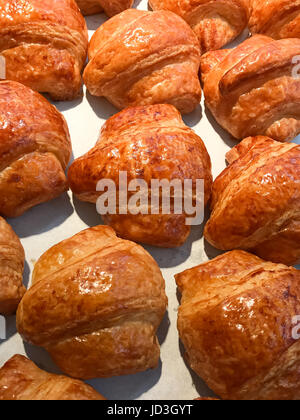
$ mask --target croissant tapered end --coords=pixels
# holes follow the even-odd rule
[[[10,81],[0,81],[0,120],[6,123],[0,125],[0,136],[1,140],[0,149],[0,214],[9,217],[17,217],[35,205],[45,202],[57,197],[68,190],[68,183],[64,172],[71,156],[71,143],[68,128],[64,117],[47,100],[37,93],[19,83]]]
[[[89,55],[90,61],[84,72],[84,80],[90,93],[96,96],[104,96],[114,105],[120,109],[132,106],[166,103],[172,104],[184,114],[193,111],[199,103],[201,98],[201,89],[198,74],[200,59],[200,51],[196,36],[184,20],[170,12],[149,12],[130,9],[116,16],[108,21],[98,29],[92,38],[89,47]]]
[[[9,0],[0,0],[0,25],[1,55],[5,61],[5,77],[9,80],[14,80],[28,86],[37,91],[49,94],[53,100],[72,100],[80,95],[82,83],[81,72],[86,60],[88,41],[88,35],[85,21],[79,10],[75,0],[62,0],[58,1],[40,0]]]
[[[249,14],[248,0],[218,0],[214,1],[208,0],[149,0],[149,3],[153,10],[168,10],[177,14],[183,18],[191,27],[197,35],[201,50],[203,54],[209,51],[219,49],[232,41],[241,34],[248,24]]]
[[[113,227],[122,238],[157,246],[171,248],[181,246],[186,240],[190,233],[190,226],[187,222],[188,216],[183,205],[181,211],[175,213],[173,200],[170,204],[170,211],[163,211],[161,199],[159,213],[152,211],[151,205],[153,196],[162,196],[166,199],[170,199],[172,195],[172,189],[164,188],[162,192],[156,192],[152,184],[157,181],[162,185],[167,180],[169,185],[179,183],[181,189],[187,179],[193,182],[192,199],[196,198],[198,193],[196,184],[198,180],[204,180],[204,201],[201,212],[210,199],[212,182],[211,163],[210,158],[203,142],[194,132],[183,123],[180,113],[172,105],[153,105],[126,109],[110,118],[102,128],[99,140],[95,147],[85,155],[74,161],[69,170],[68,177],[72,191],[81,200],[96,203],[102,193],[96,189],[98,182],[103,179],[110,179],[116,187],[118,198],[122,189],[119,181],[121,173],[126,173],[128,185],[133,182],[143,182],[148,186],[144,196],[146,203],[140,206],[139,214],[127,212],[113,211],[103,216],[106,223]],[[133,193],[129,193],[125,204],[129,206]],[[192,204],[196,207],[195,199]]]
[[[300,396],[299,374],[300,364],[299,353],[300,349],[299,336],[299,324],[297,320],[300,309],[300,274],[298,270],[284,265],[267,262],[244,251],[233,251],[177,275],[176,280],[182,292],[182,299],[178,314],[178,327],[180,336],[185,348],[189,365],[208,385],[217,395],[226,400],[298,400]]]
[[[268,0],[267,2],[259,0],[250,0],[251,6],[251,16],[249,22],[249,27],[253,35],[254,34],[261,33],[269,36],[275,39],[294,38],[300,38],[300,0]]]
[[[23,275],[25,259],[24,250],[20,241],[16,234],[3,218],[0,217],[0,295],[0,315],[10,315],[15,313],[20,302],[26,290],[23,284]]]
[[[300,39],[287,39],[275,41],[268,37],[261,35],[255,35],[234,49],[208,53],[203,57],[201,66],[206,104],[220,125],[236,138],[240,140],[249,136],[265,135],[282,142],[291,141],[300,133],[300,116],[299,112],[300,98],[300,80],[294,58],[300,56]]]
[[[49,250],[36,263],[33,275],[33,285],[24,296],[17,312],[17,324],[18,330],[25,340],[33,344],[44,347],[50,354],[62,371],[72,377],[83,379],[131,374],[157,367],[160,355],[160,350],[156,333],[166,311],[167,299],[165,292],[165,284],[159,268],[151,256],[141,247],[133,243],[119,239],[110,227],[98,226],[86,230],[60,243]]]
[[[83,15],[90,15],[99,13],[103,11],[105,12],[107,16],[111,17],[115,15],[120,13],[125,10],[131,8],[134,2],[133,0],[76,0],[79,7]]]
[[[0,370],[0,400],[12,400],[16,401],[25,400],[86,400],[105,400],[105,398],[88,385],[80,381],[69,378],[65,376],[50,374],[40,369],[31,361],[25,357],[20,355],[14,355]]]
[[[214,182],[212,198],[212,215],[205,228],[205,238],[217,248],[222,250],[241,249],[249,250],[266,260],[289,265],[300,264],[300,220],[299,216],[300,194],[299,186],[300,176],[300,146],[296,144],[280,143],[265,137],[260,136],[246,139],[228,154],[228,159],[231,164]]]

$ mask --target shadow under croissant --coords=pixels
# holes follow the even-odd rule
[[[219,398],[214,393],[206,384],[190,367],[186,360],[185,351],[184,347],[181,341],[179,339],[179,344],[180,352],[186,366],[189,371],[193,381],[193,384],[195,388],[199,395],[200,396],[206,398]]]
[[[17,334],[16,319],[16,315],[12,315],[8,316],[4,316],[5,320],[5,334],[6,338],[4,340],[0,339],[0,345],[11,338],[12,337],[16,334]],[[30,278],[30,269],[29,265],[25,259],[24,273],[23,276],[23,283],[26,288],[30,287],[29,286]]]
[[[209,205],[207,205],[205,209],[204,220],[202,224],[197,226],[192,226],[190,235],[185,243],[181,247],[169,249],[170,248],[161,248],[150,246],[144,245],[144,248],[149,252],[159,265],[161,269],[168,268],[177,267],[187,261],[191,255],[193,243],[199,241],[203,237],[204,229],[206,224],[209,219],[210,215]],[[170,254],[170,250],[172,251]]]
[[[298,135],[293,141],[293,143],[299,144],[300,146],[300,135]]]
[[[215,258],[219,256],[220,255],[224,254],[227,251],[223,251],[218,249],[214,247],[205,239],[204,240],[204,246],[205,252],[209,259],[210,260]]]
[[[92,227],[100,225],[104,225],[104,223],[100,215],[97,213],[96,204],[85,202],[78,200],[73,194],[73,205],[75,210],[77,214],[84,223],[90,227]]]
[[[74,210],[67,193],[65,193],[57,198],[48,202],[36,206],[32,208],[19,217],[12,219],[8,219],[8,222],[20,238],[24,238],[47,232],[58,226],[59,226],[73,214]]]

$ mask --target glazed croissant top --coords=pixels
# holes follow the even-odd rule
[[[17,217],[33,206],[47,201],[56,197],[68,189],[68,185],[64,172],[71,156],[71,145],[69,133],[64,117],[42,96],[21,84],[10,81],[0,81],[0,175],[0,214],[9,217]]]
[[[160,354],[156,331],[165,313],[167,301],[164,282],[157,264],[145,250],[136,244],[118,239],[111,227],[99,226],[84,231],[50,249],[37,262],[33,273],[32,286],[23,298],[17,313],[17,324],[18,330],[25,340],[47,349],[62,371],[73,377],[84,379],[136,373],[157,366]]]
[[[291,265],[300,263],[300,146],[296,144],[283,144],[266,137],[247,138],[227,155],[231,165],[214,181],[212,199],[212,215],[205,228],[205,238],[216,247],[223,250],[240,249],[251,250],[264,259]]]
[[[275,39],[292,38],[300,38],[300,0],[270,0],[266,1],[256,0],[250,0],[251,6],[251,15],[249,23],[249,27],[252,33],[262,33]]]
[[[84,73],[84,80],[90,93],[96,96],[104,96],[114,105],[120,109],[132,106],[169,103],[175,106],[183,113],[191,112],[199,104],[201,96],[201,89],[198,74],[200,62],[200,53],[197,38],[189,26],[179,17],[173,13],[164,11],[151,12],[129,9],[107,21],[97,30],[90,41],[89,50],[89,62]]]
[[[222,126],[236,138],[240,140],[248,136],[265,135],[280,141],[290,141],[300,133],[300,119],[299,115],[300,95],[300,78],[293,74],[295,66],[294,57],[300,54],[300,39],[287,39],[275,41],[268,37],[261,35],[256,35],[247,40],[233,50],[221,50],[208,53],[203,57],[201,66],[206,103],[218,122]]]
[[[23,247],[19,239],[8,223],[0,216],[0,314],[5,315],[10,315],[16,312],[17,307],[25,292],[25,288],[23,285],[23,275],[25,256]]]
[[[121,237],[158,246],[173,247],[182,245],[191,231],[186,222],[187,215],[183,211],[179,214],[174,214],[174,205],[173,200],[171,206],[172,210],[171,214],[163,214],[162,205],[160,201],[159,215],[151,213],[152,182],[166,180],[170,181],[179,180],[183,186],[185,178],[193,181],[193,202],[195,206],[196,194],[196,180],[204,180],[205,194],[205,204],[209,201],[212,184],[212,179],[210,158],[203,142],[194,132],[183,123],[180,113],[172,105],[154,105],[146,107],[129,108],[117,114],[108,120],[101,130],[100,137],[95,147],[82,157],[74,161],[69,170],[68,175],[71,189],[80,200],[96,203],[101,193],[97,190],[97,183],[103,179],[113,180],[117,190],[118,202],[121,188],[119,180],[120,172],[126,172],[128,184],[134,180],[144,180],[148,188],[146,209],[141,206],[142,214],[122,214],[118,206],[116,215],[110,214],[101,217],[112,226]],[[128,192],[128,203],[134,193]]]
[[[215,393],[224,399],[236,400],[287,400],[300,398],[300,384],[299,380],[300,364],[300,342],[294,334],[298,334],[297,322],[295,318],[300,314],[300,272],[293,268],[264,261],[243,251],[232,251],[206,263],[177,275],[176,280],[182,295],[181,307],[179,308],[178,325],[180,336],[184,344],[190,366],[208,385]]]
[[[71,100],[78,96],[81,88],[81,71],[86,59],[88,39],[86,24],[74,0],[0,0],[0,52],[6,62],[6,78],[20,82],[39,92],[48,93],[55,100]]]
[[[202,53],[221,48],[236,38],[246,27],[248,22],[249,16],[248,0],[156,0],[149,0],[149,3],[153,10],[168,10],[180,15],[190,25],[196,34],[200,43]]]
[[[0,370],[0,400],[20,401],[55,400],[75,400],[106,400],[102,396],[91,387],[83,382],[60,375],[56,375],[48,373],[40,369],[31,361],[25,357],[20,355],[16,355],[9,360]]]
[[[129,8],[133,5],[133,0],[76,0],[81,10],[84,15],[90,15],[102,12],[103,10],[110,17],[114,15],[118,14],[125,10]]]

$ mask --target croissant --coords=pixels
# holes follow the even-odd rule
[[[205,228],[205,237],[211,244],[220,249],[225,250],[239,249],[250,250],[262,258],[276,262],[291,265],[300,263],[300,190],[299,186],[300,178],[300,146],[296,144],[280,143],[261,136],[259,137],[246,139],[227,155],[230,166],[214,181],[212,197],[212,215]]]
[[[267,2],[259,0],[250,0],[251,4],[251,16],[249,22],[249,28],[253,34],[258,33],[264,34],[275,39],[292,38],[300,38],[300,0],[268,0]]]
[[[193,111],[199,103],[201,98],[201,89],[198,74],[200,62],[200,53],[197,38],[189,26],[179,17],[173,13],[165,11],[151,12],[129,9],[107,21],[97,30],[90,41],[89,50],[89,63],[84,72],[84,81],[90,93],[95,96],[102,96],[109,100],[113,105],[120,109],[132,106],[168,103],[174,105],[184,114]]]
[[[133,0],[76,0],[79,7],[84,15],[90,15],[99,13],[103,11],[110,17],[120,13],[125,10],[133,6]]]
[[[40,369],[31,361],[25,357],[20,355],[16,355],[9,360],[0,370],[0,400],[12,401],[45,400],[63,400],[67,401],[78,400],[105,400],[105,398],[88,385],[80,381],[69,378],[65,376],[50,374]]]
[[[0,298],[0,314],[5,315],[10,315],[16,312],[17,307],[25,292],[25,288],[23,285],[23,274],[25,258],[24,250],[19,239],[8,223],[0,216]]]
[[[300,272],[293,268],[264,261],[244,251],[232,251],[215,259],[177,275],[176,280],[182,296],[178,317],[178,326],[180,337],[185,347],[187,360],[192,369],[201,377],[216,394],[226,400],[300,400],[300,343],[298,337],[299,327],[296,320],[300,312]]]
[[[2,57],[4,57],[6,65],[6,79],[18,81],[40,92],[47,93],[55,100],[72,100],[79,95],[82,83],[81,72],[86,60],[88,41],[88,36],[85,21],[74,0],[0,0],[0,48]]]
[[[141,246],[119,239],[110,227],[98,226],[84,231],[50,249],[38,260],[33,273],[33,285],[25,295],[19,306],[17,314],[17,324],[18,330],[25,340],[35,345],[44,347],[50,354],[61,370],[70,376],[85,379],[137,373],[157,366],[160,354],[156,331],[165,314],[167,301],[164,282],[159,268],[150,255]]]
[[[102,179],[111,179],[117,187],[118,198],[120,194],[119,174],[123,171],[127,173],[127,182],[144,180],[148,186],[147,201],[147,211],[142,214],[122,214],[119,208],[117,214],[110,213],[102,216],[105,222],[112,226],[121,237],[135,241],[163,247],[174,247],[182,245],[186,240],[190,232],[191,228],[186,222],[187,215],[183,212],[175,214],[173,205],[171,214],[163,214],[161,206],[158,215],[151,211],[152,181],[155,179],[160,181],[165,180],[171,181],[179,179],[182,186],[185,179],[193,180],[193,194],[196,195],[196,179],[204,180],[205,190],[205,204],[209,201],[212,185],[211,161],[203,142],[194,132],[183,123],[180,113],[172,105],[154,105],[146,107],[139,107],[126,109],[108,120],[102,129],[99,140],[94,148],[82,157],[74,161],[69,170],[68,177],[71,189],[80,200],[96,203],[98,198],[103,193],[97,192],[97,183]],[[128,193],[128,207],[133,193]]]
[[[248,136],[265,135],[280,141],[290,141],[300,133],[300,119],[299,115],[300,95],[300,79],[294,72],[295,68],[294,57],[300,54],[300,39],[287,39],[275,41],[268,37],[261,35],[256,35],[232,50],[222,50],[208,53],[203,57],[201,66],[206,104],[220,125],[235,137],[240,140]]]
[[[221,48],[239,36],[247,26],[249,18],[249,9],[248,0],[157,0],[149,0],[149,4],[153,10],[168,10],[175,13],[183,18],[191,27],[196,34],[200,43],[202,53],[212,50],[216,50]]]
[[[36,92],[16,82],[10,81],[0,81],[0,136],[1,140],[0,149],[0,214],[9,217],[17,217],[33,206],[51,200],[69,189],[64,171],[71,157],[71,145],[68,128],[64,118],[49,102]]]

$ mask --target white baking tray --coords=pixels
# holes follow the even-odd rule
[[[188,368],[183,357],[183,349],[179,341],[177,329],[177,313],[179,305],[174,275],[184,270],[200,264],[220,254],[205,241],[202,236],[203,226],[192,228],[192,233],[186,244],[180,248],[171,250],[145,247],[156,260],[162,270],[166,283],[166,290],[169,300],[168,312],[159,330],[159,338],[161,345],[161,360],[158,369],[130,376],[88,381],[108,399],[127,400],[140,399],[153,400],[189,400],[201,396],[214,396],[199,377]],[[19,218],[8,220],[21,239],[26,253],[25,284],[30,284],[30,277],[34,264],[42,253],[55,244],[90,226],[94,226],[102,223],[94,205],[83,203],[73,198],[70,192],[53,201],[36,207]],[[82,155],[95,145],[101,127],[106,120],[118,111],[105,100],[93,97],[84,89],[83,98],[72,102],[54,103],[64,115],[69,125],[73,148],[73,159]],[[214,178],[226,167],[225,153],[236,144],[225,131],[217,125],[203,103],[191,114],[184,117],[185,123],[193,129],[203,140],[211,157]],[[0,366],[15,354],[25,354],[41,367],[51,372],[60,373],[49,357],[43,349],[24,344],[16,331],[15,317],[8,317],[7,322],[7,340],[0,342]],[[107,18],[103,14],[86,18],[90,38],[94,32]],[[142,10],[147,10],[147,0],[142,0],[136,7]],[[300,145],[300,137],[296,140]]]

